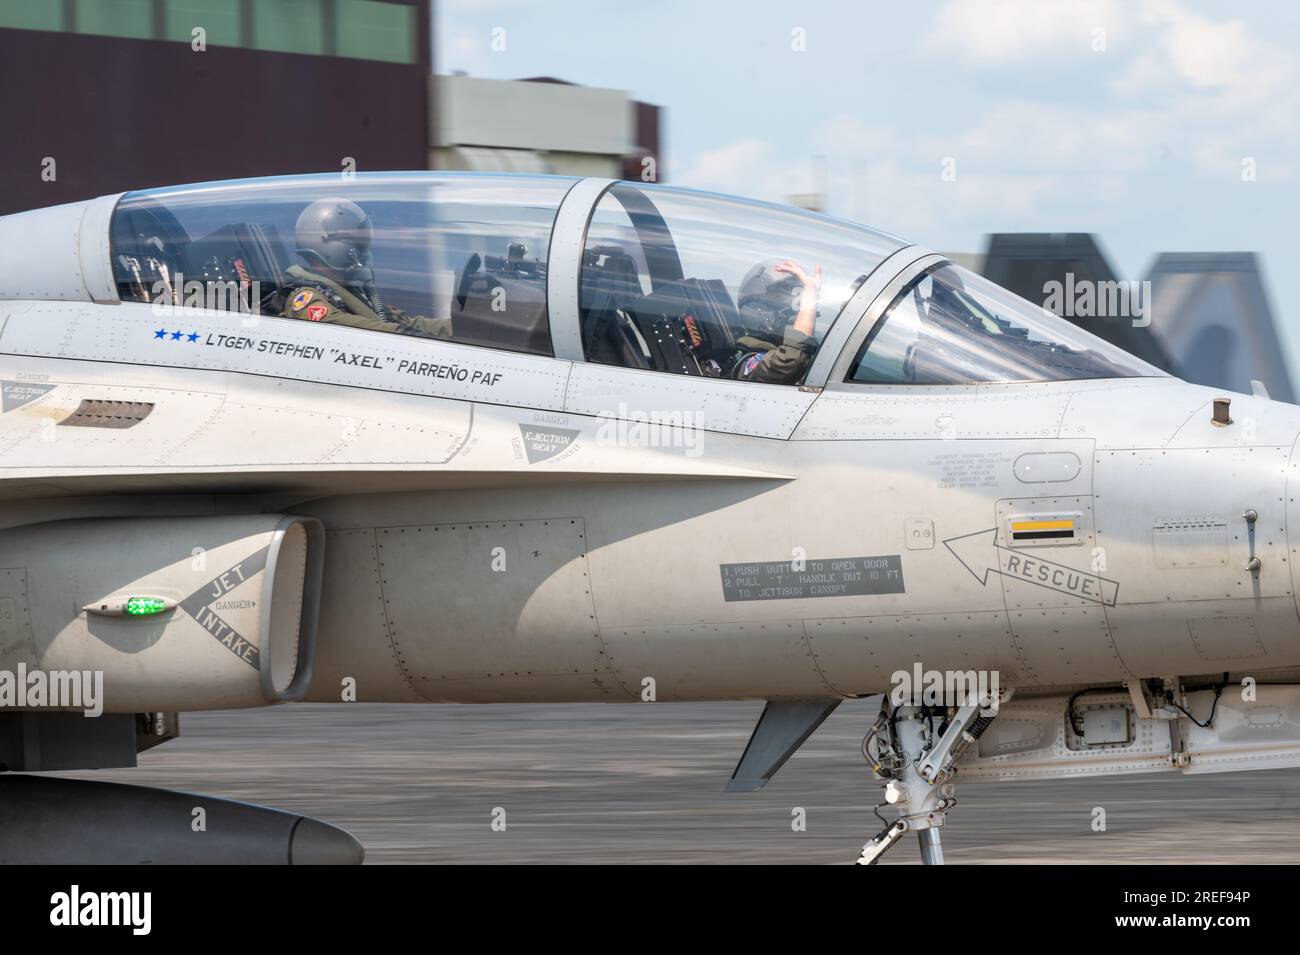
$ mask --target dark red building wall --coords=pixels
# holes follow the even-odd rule
[[[425,63],[416,65],[216,47],[196,53],[183,43],[0,29],[0,214],[144,187],[219,179],[307,172],[339,172],[345,156],[355,157],[358,171],[428,167],[428,40],[421,46]],[[43,158],[56,159],[56,181],[42,181]]]

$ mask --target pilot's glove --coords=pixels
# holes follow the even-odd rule
[[[453,338],[450,318],[432,318],[408,314],[390,306],[389,311],[398,326],[394,331],[403,334],[442,339],[449,339]]]

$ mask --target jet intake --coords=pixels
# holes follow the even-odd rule
[[[7,625],[0,625],[0,671],[42,673],[50,691],[44,699],[27,694],[19,708],[84,708],[81,702],[55,699],[54,687],[74,684],[63,674],[80,675],[79,685],[102,685],[102,710],[121,713],[234,708],[301,699],[311,680],[324,544],[324,530],[315,519],[272,514],[165,518],[104,518],[62,521],[0,531],[0,609],[9,609]]]

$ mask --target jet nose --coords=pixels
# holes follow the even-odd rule
[[[357,839],[344,830],[312,818],[304,817],[297,822],[290,840],[289,859],[290,865],[360,865],[364,858],[364,848]]]

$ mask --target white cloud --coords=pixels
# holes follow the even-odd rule
[[[812,162],[791,162],[777,158],[775,145],[769,141],[756,138],[745,138],[725,146],[700,152],[674,177],[677,182],[695,188],[743,195],[773,201],[782,201],[792,194],[814,192]]]
[[[1109,0],[1081,3],[1045,0],[950,0],[935,13],[926,45],[928,52],[987,69],[1026,68],[1026,61],[1056,59],[1064,55],[1104,56],[1115,72],[1106,87],[1120,99],[1109,107],[1085,112],[1071,105],[1027,101],[993,104],[967,129],[945,136],[930,136],[923,146],[991,168],[1141,172],[1169,155],[1190,161],[1200,173],[1217,178],[1236,175],[1244,156],[1254,156],[1261,165],[1261,179],[1291,180],[1300,164],[1300,65],[1294,52],[1253,34],[1241,18],[1216,19],[1183,6],[1178,0],[1139,0],[1119,6]],[[1107,52],[1093,54],[1089,37],[1098,25],[1107,29]]]
[[[1109,34],[1121,21],[1122,15],[1114,0],[947,0],[936,13],[924,42],[924,49],[929,53],[972,64],[1000,64],[1056,57],[1062,54],[1087,55],[1091,53],[1095,29],[1104,29]]]
[[[1061,179],[1051,175],[965,171],[959,162],[955,180],[944,180],[939,162],[928,165],[907,164],[885,159],[832,178],[833,190],[843,195],[852,177],[858,214],[873,226],[925,244],[936,235],[950,232],[955,224],[979,223],[979,229],[990,230],[1002,227],[1033,228],[1032,224],[1051,217],[1053,204],[1069,195],[1061,190]]]
[[[444,47],[441,57],[447,61],[443,65],[449,69],[470,69],[471,64],[486,50],[486,38],[472,31],[460,28],[449,32],[443,41]]]
[[[674,177],[681,184],[778,201],[828,185],[833,211],[924,242],[927,234],[953,234],[953,229],[1075,231],[1100,225],[1103,209],[1143,202],[1143,186],[1178,163],[1222,184],[1238,182],[1243,157],[1257,161],[1260,182],[1293,179],[1300,164],[1300,87],[1295,54],[1253,34],[1240,20],[1212,18],[1184,8],[1177,0],[1139,0],[1118,11],[1110,2],[1067,4],[994,0],[963,0],[941,6],[931,26],[928,49],[994,69],[1007,62],[1077,50],[1080,56],[1096,56],[1088,45],[1093,26],[1105,23],[1111,34],[1104,62],[1115,65],[1110,92],[1085,109],[1074,91],[1050,87],[1036,96],[1031,83],[1024,98],[992,102],[947,129],[924,123],[895,127],[874,122],[867,113],[834,115],[812,129],[786,130],[772,141],[751,136],[694,155]],[[947,156],[956,162],[957,179],[946,182],[939,172]],[[1019,77],[1038,67],[1018,62],[1009,75]],[[821,156],[825,171],[813,164]]]
[[[950,135],[931,135],[918,140],[917,149],[933,156],[955,156],[968,167],[989,170],[1048,170],[1065,173],[1134,171],[1149,165],[1158,153],[1166,122],[1160,112],[1134,109],[1118,112],[1087,113],[1064,105],[1018,101],[992,104],[964,129]]]
[[[922,48],[930,55],[986,68],[1021,66],[1032,61],[1058,61],[1062,56],[1093,57],[1094,30],[1103,29],[1106,35],[1106,56],[1124,59],[1111,86],[1115,91],[1132,94],[1155,90],[1215,90],[1260,100],[1294,84],[1296,58],[1291,51],[1252,35],[1242,19],[1216,19],[1186,8],[1177,0],[1130,0],[1122,5],[1114,0],[947,0],[934,14]]]
[[[1068,187],[1066,178],[1056,174],[982,169],[958,161],[956,180],[943,179],[941,157],[878,154],[868,158],[832,152],[827,156],[825,180],[818,175],[811,160],[783,160],[772,141],[748,138],[698,154],[673,179],[679,185],[781,202],[795,194],[813,192],[827,184],[833,203],[830,212],[924,243],[927,235],[949,230],[954,223],[980,222],[980,228],[1034,228],[1039,224],[1069,221],[1069,210],[1078,203],[1112,198],[1119,188],[1113,176],[1088,176]],[[815,131],[808,141],[816,145],[846,126],[837,119]]]
[[[1172,0],[1148,0],[1139,9],[1138,27],[1142,32],[1141,50],[1111,85],[1116,91],[1131,95],[1146,92],[1196,91],[1223,94],[1235,100],[1260,101],[1293,87],[1296,69],[1294,53],[1251,35],[1245,22],[1235,19],[1218,21],[1182,7]]]
[[[527,7],[534,0],[442,0],[442,5],[452,14],[476,14],[498,10]]]
[[[853,156],[859,160],[896,154],[901,144],[897,132],[887,127],[867,124],[858,117],[850,114],[840,114],[830,118],[817,129],[811,139],[813,148],[821,152],[830,152]]]

